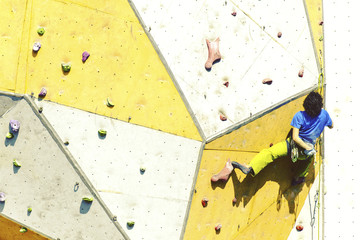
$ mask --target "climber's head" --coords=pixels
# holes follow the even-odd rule
[[[306,113],[311,117],[315,117],[319,115],[323,106],[323,99],[321,95],[319,93],[315,92],[311,92],[305,99],[303,103],[303,107],[304,107]]]

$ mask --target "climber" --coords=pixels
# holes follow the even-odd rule
[[[254,157],[250,162],[249,166],[233,161],[232,163],[229,158],[224,168],[216,175],[212,176],[211,181],[216,182],[220,180],[226,181],[234,168],[238,168],[245,174],[257,175],[262,169],[279,157],[290,156],[294,162],[297,161],[306,161],[303,169],[297,169],[301,172],[292,180],[292,185],[296,185],[305,182],[305,177],[307,176],[309,168],[316,150],[314,149],[317,139],[321,134],[326,126],[333,129],[333,123],[327,111],[323,109],[323,98],[318,92],[311,92],[305,99],[303,103],[304,111],[300,111],[295,114],[290,125],[293,127],[289,138],[274,145],[267,149],[263,150]]]

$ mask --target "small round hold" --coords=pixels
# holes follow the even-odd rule
[[[220,120],[222,121],[226,121],[227,119],[227,117],[225,115],[221,114],[220,115]]]
[[[269,147],[272,147],[273,145],[273,143],[270,143]]]
[[[146,169],[145,167],[141,167],[140,170],[140,171],[142,174],[145,173]]]
[[[38,109],[39,113],[41,113],[43,112],[43,107],[39,107],[39,111]]]
[[[298,231],[302,231],[304,227],[303,226],[299,224],[299,225],[296,226],[296,230]]]
[[[319,25],[322,26],[324,22],[321,20],[320,22],[319,20]]]
[[[42,87],[42,89],[41,89],[39,94],[38,95],[39,98],[44,98],[46,96],[47,92],[46,88]]]
[[[69,141],[65,141],[64,143],[66,146],[69,145]]]
[[[227,80],[223,85],[227,87],[229,86],[229,82]]]
[[[277,37],[280,38],[282,37],[282,32],[278,32]]]
[[[236,204],[237,200],[237,198],[235,196],[234,199],[232,201],[233,204]]]
[[[223,225],[219,224],[215,226],[215,230],[217,231],[221,231],[219,230],[223,227],[221,226]]]
[[[273,80],[269,78],[266,78],[262,80],[263,85],[264,84],[271,85],[273,81]]]
[[[41,36],[45,33],[45,29],[43,27],[39,27],[41,28],[38,28],[37,33]]]
[[[113,216],[113,221],[117,221],[117,216]]]
[[[230,14],[235,17],[237,14],[237,13],[238,12],[234,11]]]
[[[304,74],[304,69],[300,69],[298,74],[299,75],[297,76],[302,78]]]
[[[38,52],[39,51],[41,47],[41,43],[39,42],[35,42],[33,46],[33,50],[34,52]]]
[[[207,198],[203,198],[201,202],[203,207],[206,207],[208,203],[209,200]]]

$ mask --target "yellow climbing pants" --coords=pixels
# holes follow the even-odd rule
[[[288,150],[289,146],[286,140],[285,140],[278,143],[267,149],[265,149],[259,152],[251,161],[249,165],[251,166],[254,172],[254,176],[256,175],[264,168],[269,164],[273,162],[275,159],[289,155]],[[306,160],[299,160],[295,163],[299,177],[306,177],[308,173],[309,167],[313,159],[312,157],[311,157]]]

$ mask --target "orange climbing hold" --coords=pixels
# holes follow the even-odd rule
[[[227,117],[225,115],[221,114],[220,115],[220,120],[222,121],[226,121],[227,119]]]
[[[209,200],[207,198],[203,198],[201,202],[203,207],[206,207],[208,203]]]
[[[297,225],[296,228],[297,231],[302,231],[304,227],[301,225]]]
[[[215,41],[211,42],[210,41],[206,39],[206,43],[208,48],[208,58],[205,64],[205,68],[210,70],[214,62],[221,59],[221,55],[219,51],[219,39],[218,37]]]

